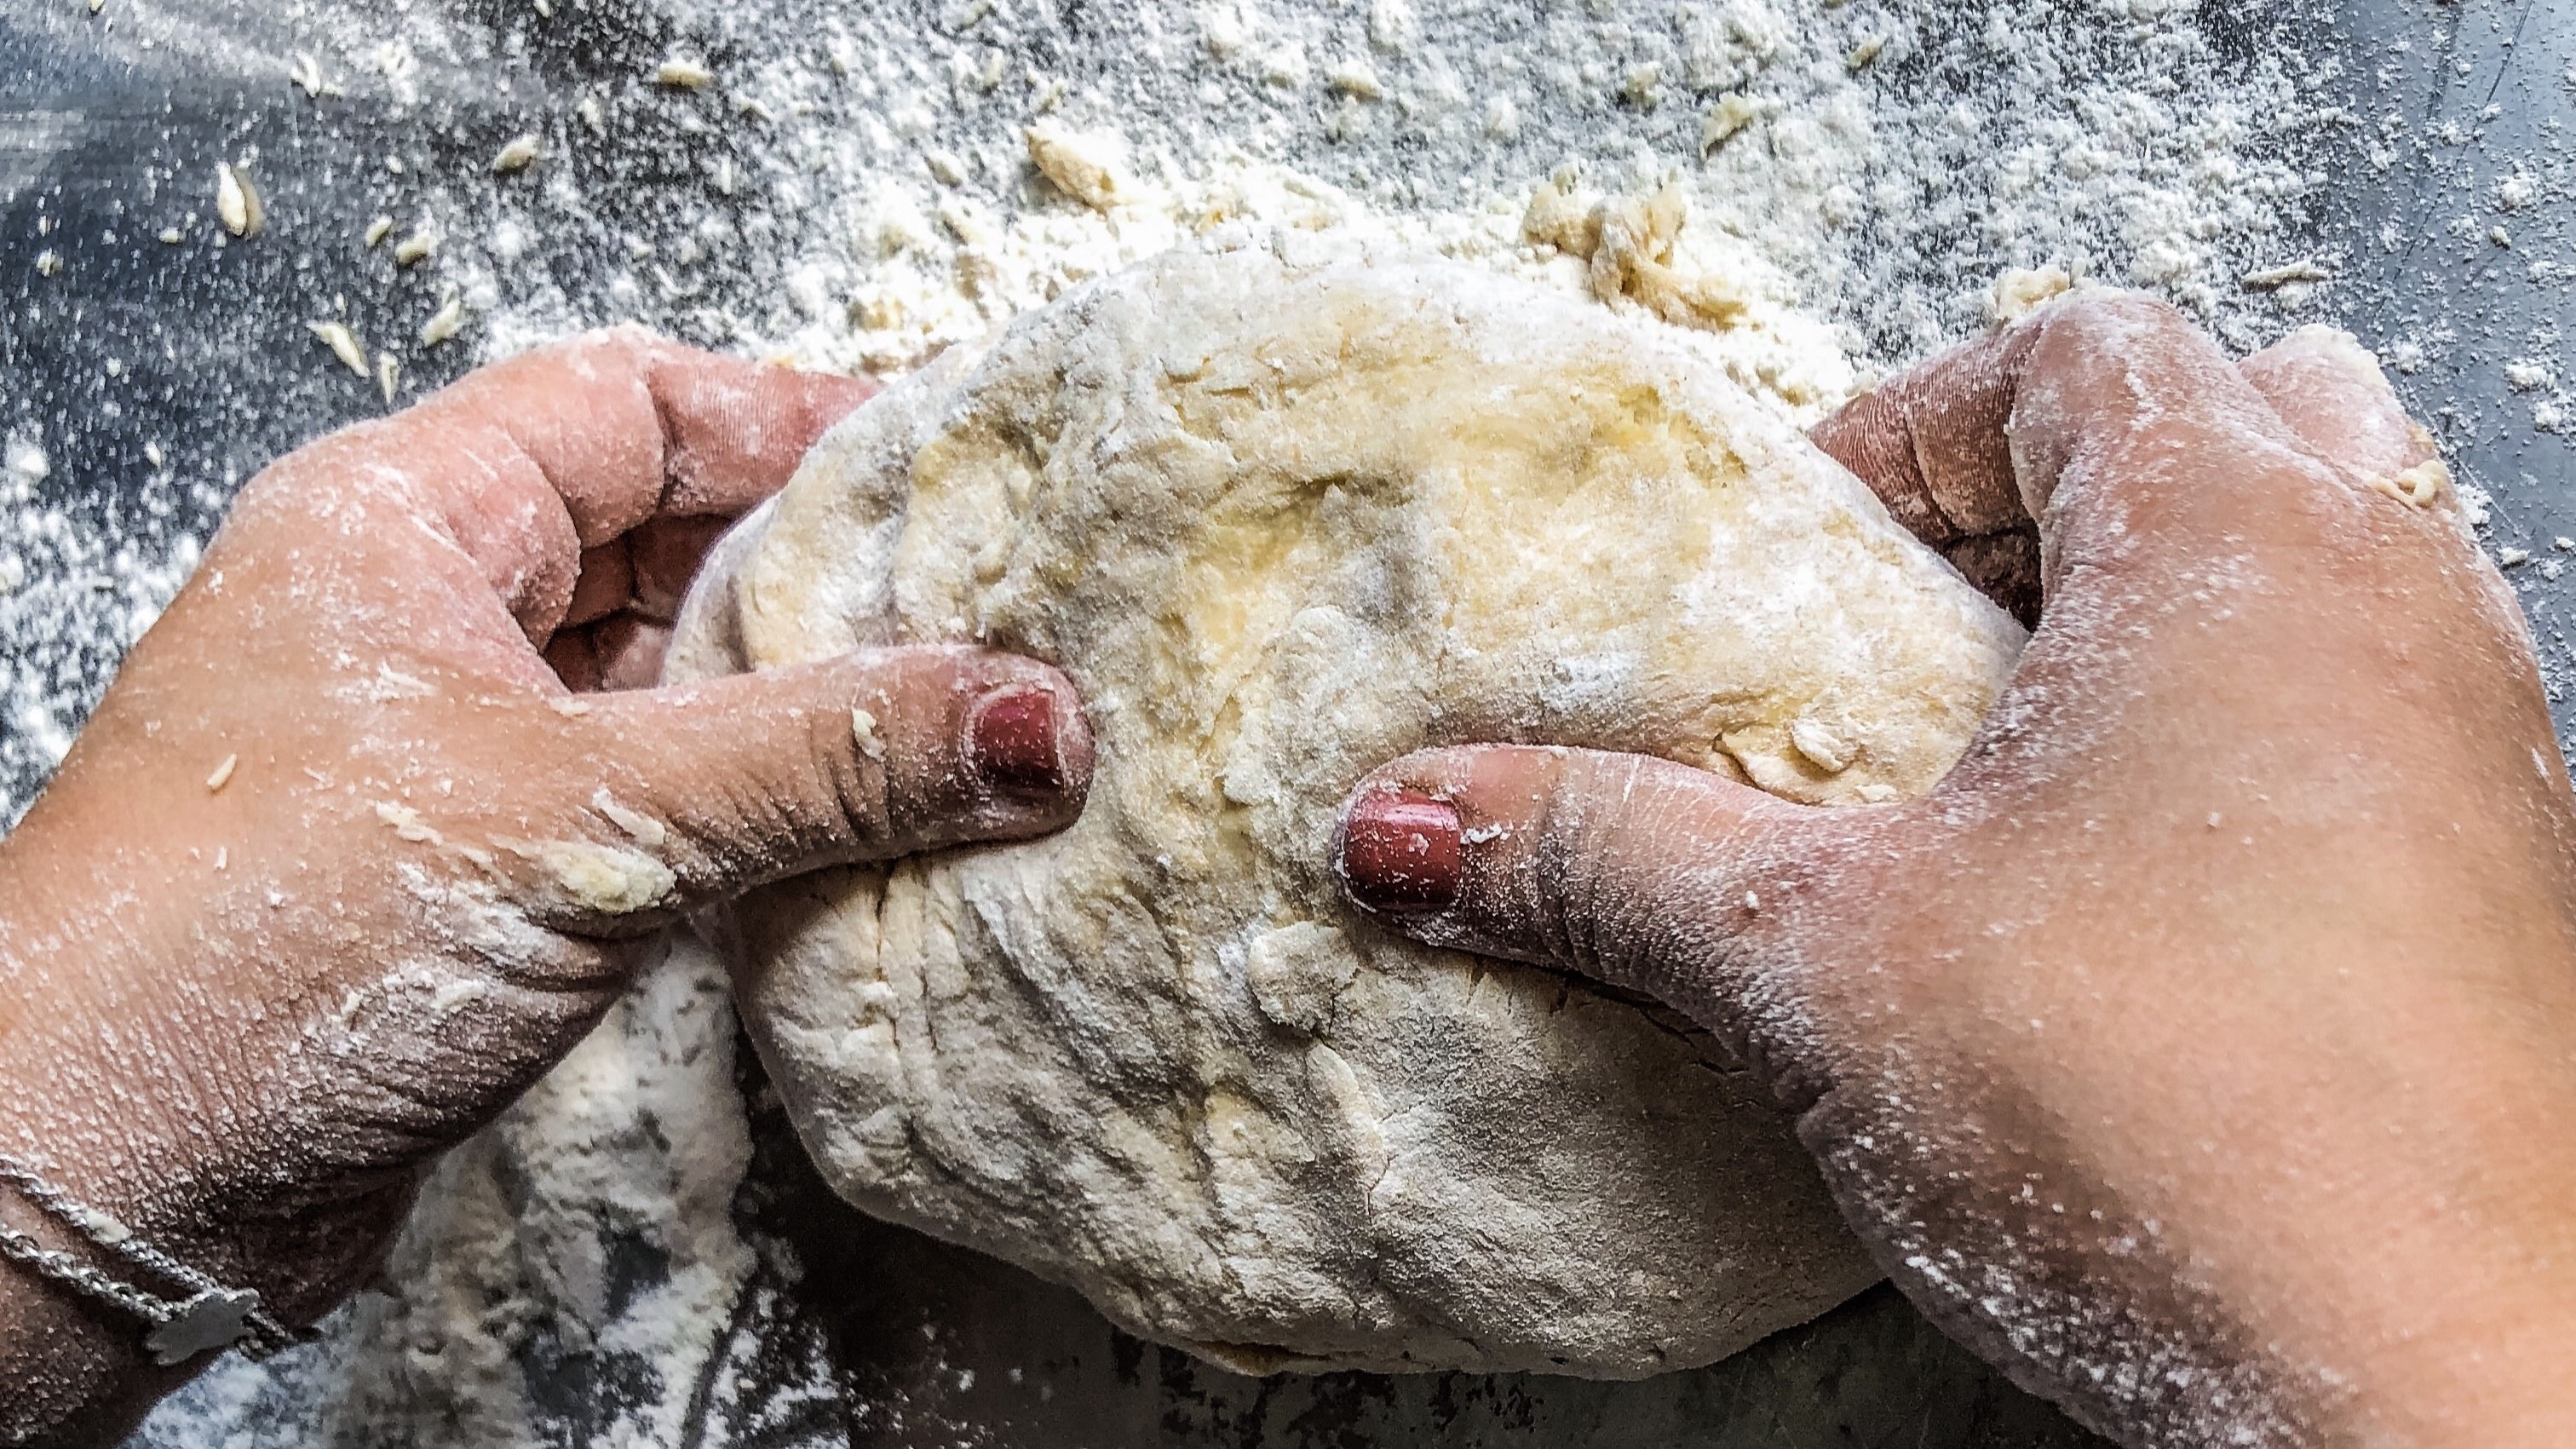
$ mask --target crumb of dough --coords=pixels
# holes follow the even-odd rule
[[[1133,197],[1134,183],[1125,174],[1124,142],[1113,134],[1075,132],[1049,116],[1024,129],[1027,152],[1041,174],[1058,189],[1098,211],[1107,211]]]
[[[885,759],[886,748],[878,732],[876,717],[866,709],[854,707],[851,711],[853,735],[863,755],[874,762]]]
[[[2008,327],[2049,301],[2072,290],[2076,284],[2069,273],[2059,266],[2051,265],[2035,269],[2013,269],[1998,279],[1990,296],[1988,310],[1990,319],[1997,327]]]
[[[391,802],[375,802],[373,809],[379,820],[394,830],[397,837],[408,842],[425,843],[438,843],[441,838],[440,833],[425,823],[418,811],[409,806]]]
[[[551,840],[507,847],[543,870],[565,904],[594,914],[611,917],[638,913],[668,905],[677,891],[677,876],[667,865],[638,849],[575,841]]]
[[[1704,157],[1714,152],[1762,115],[1763,107],[1740,92],[1730,91],[1721,95],[1707,113],[1700,132],[1699,147]]]
[[[1675,183],[1643,196],[1605,198],[1579,188],[1572,176],[1562,173],[1534,190],[1521,218],[1524,239],[1588,261],[1591,291],[1601,301],[1617,306],[1634,305],[1668,323],[1704,330],[1723,330],[1745,319],[1749,301],[1730,277],[1689,267],[1676,248],[1689,216],[1688,195]]]

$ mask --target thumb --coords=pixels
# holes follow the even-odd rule
[[[1058,671],[1034,660],[961,646],[870,649],[815,663],[676,687],[547,701],[537,726],[559,737],[543,757],[593,763],[558,785],[553,818],[573,817],[572,838],[504,843],[504,867],[523,879],[526,897],[553,926],[585,934],[622,935],[664,924],[673,913],[724,900],[756,885],[828,865],[875,861],[966,842],[1027,838],[1060,828],[1078,815],[1092,770],[1091,739],[1072,686]]]
[[[1420,751],[1382,767],[1352,792],[1335,845],[1333,867],[1354,903],[1392,927],[1426,943],[1569,970],[1665,1001],[1729,1040],[1757,1045],[1769,1036],[1754,1018],[1778,1000],[1771,964],[1835,859],[1858,855],[1850,836],[1885,812],[1871,806],[1824,810],[1792,804],[1701,770],[1653,757],[1553,747],[1473,746]]]

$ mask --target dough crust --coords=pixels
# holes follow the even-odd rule
[[[2019,628],[1894,526],[1867,491],[1665,326],[1458,265],[1353,257],[1297,266],[1259,249],[1177,253],[1088,286],[894,387],[828,435],[784,494],[730,537],[684,613],[674,675],[777,665],[878,642],[979,641],[1057,661],[1083,689],[1100,760],[1087,814],[1058,837],[800,878],[749,897],[737,911],[744,1018],[812,1156],[850,1202],[1074,1285],[1124,1328],[1242,1369],[1537,1370],[1619,1379],[1707,1363],[1835,1304],[1875,1278],[1789,1129],[1702,1032],[1553,973],[1412,946],[1345,910],[1325,868],[1338,803],[1368,768],[1424,744],[1509,739],[1649,751],[1823,805],[1922,793],[1958,755],[2022,643]]]

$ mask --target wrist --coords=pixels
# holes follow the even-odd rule
[[[212,991],[225,978],[218,954],[165,925],[201,904],[175,892],[154,908],[98,884],[112,878],[83,868],[78,843],[24,831],[0,845],[0,980],[43,983],[0,1006],[0,1155],[34,1169],[51,1188],[114,1219],[142,1241],[221,1284],[259,1292],[271,1311],[298,1323],[324,1312],[338,1294],[315,1283],[295,1240],[309,1215],[289,1184],[264,1182],[263,1144],[275,1135],[220,1042],[243,1012]],[[0,1179],[0,1196],[25,1206],[26,1193]]]

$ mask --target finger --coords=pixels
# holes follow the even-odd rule
[[[569,629],[598,622],[620,612],[631,612],[654,622],[671,623],[709,548],[733,522],[732,516],[653,518],[626,534],[581,552],[579,578],[560,627]]]
[[[2213,341],[2164,304],[2125,294],[2092,291],[2061,298],[2015,327],[1901,375],[1818,428],[1817,442],[1864,476],[1899,518],[1936,546],[1961,555],[2035,523],[2043,589],[2078,575],[2098,583],[2187,570],[2193,562],[2255,542],[2323,544],[2322,534],[2352,521],[2355,497]],[[2336,428],[2332,407],[2352,396],[2351,378],[2342,378],[2302,411],[2308,430],[2322,435]],[[2295,349],[2284,358],[2312,388],[2326,370],[2314,353]],[[2120,614],[2087,614],[2087,628],[2117,626]],[[2144,596],[2124,587],[2110,591],[2135,603]],[[2283,375],[2267,363],[2255,375]],[[2070,477],[2082,486],[2061,497]]]
[[[672,633],[671,627],[628,612],[611,618],[592,629],[592,649],[598,665],[597,688],[603,691],[629,691],[649,688],[659,682],[662,664]]]
[[[521,838],[499,844],[492,859],[551,924],[600,935],[652,928],[680,910],[720,900],[761,883],[831,864],[881,860],[958,843],[1028,838],[1063,826],[1079,812],[1092,768],[1091,740],[1071,684],[1050,667],[1024,658],[965,648],[917,647],[866,651],[795,668],[736,676],[688,687],[596,696],[574,714],[538,706],[528,758],[565,762],[558,774],[529,788],[542,805]]]
[[[593,643],[591,631],[585,628],[557,632],[549,639],[542,652],[545,663],[569,690],[579,693],[595,692],[601,688],[602,671]]]
[[[1335,845],[1333,867],[1353,902],[1399,931],[1427,943],[1570,970],[1667,1001],[1717,1030],[1740,1036],[1740,997],[1756,944],[1783,915],[1828,835],[1879,814],[1868,809],[1827,812],[1796,806],[1697,769],[1650,757],[1548,747],[1478,746],[1420,751],[1377,770],[1351,794]]]
[[[560,627],[570,629],[593,623],[629,606],[634,592],[633,562],[628,538],[622,537],[582,551],[576,585]]]
[[[1965,578],[2027,625],[2036,621],[2040,602],[2038,533],[2015,478],[2008,429],[2021,364],[2037,336],[2027,326],[1973,343],[1895,376],[1826,419],[1811,433],[1812,441],[1869,485],[1899,524],[1952,562]]]
[[[585,544],[595,545],[658,516],[737,515],[781,487],[820,433],[876,390],[870,382],[757,365],[689,348],[634,328],[619,328],[546,347],[473,374],[421,408],[424,424],[484,421],[500,427],[558,495]]]
[[[664,623],[674,622],[688,589],[710,549],[732,523],[735,515],[659,518],[639,527],[630,537],[633,555],[633,596],[629,606],[643,617]]]
[[[2374,356],[2349,333],[2312,324],[2242,361],[2238,368],[2303,447],[2354,480],[2399,474],[2434,457],[2430,436],[2409,417]]]
[[[2033,328],[2023,327],[1964,346],[1894,376],[1817,425],[1811,440],[1869,484],[1899,522],[1937,549],[1960,538],[2002,532],[2030,522],[2016,482],[2007,431],[2022,364],[2037,338]]]
[[[349,473],[397,480],[424,521],[461,548],[530,639],[541,643],[575,614],[582,556],[659,517],[734,516],[778,489],[821,433],[875,389],[867,382],[758,366],[689,349],[628,327],[573,339],[476,372],[423,403],[340,444],[329,459]],[[580,595],[584,609],[599,607],[613,578]]]

